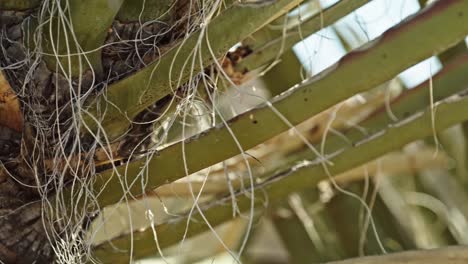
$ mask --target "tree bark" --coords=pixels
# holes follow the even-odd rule
[[[18,157],[20,152],[21,130],[22,124],[18,126],[9,122],[3,118],[0,127],[0,259],[2,263],[50,263],[53,258],[53,252],[45,232],[41,214],[41,202],[35,189],[27,187],[20,183],[34,183],[33,178],[29,173],[17,173],[21,170]],[[7,68],[14,61],[22,61],[25,57],[20,43],[22,35],[21,25],[30,15],[30,11],[0,10],[0,33],[2,37],[0,41],[1,50],[0,55],[1,67]],[[17,84],[18,72],[14,70],[4,70],[6,79],[13,83]],[[6,116],[17,114],[8,112],[12,108],[2,108],[0,111],[6,111],[1,115]],[[3,87],[8,84],[4,80]]]
[[[81,90],[81,96],[91,88],[95,94],[104,87],[104,75],[107,79],[105,83],[111,83],[132,74],[157,58],[160,52],[166,50],[184,35],[186,22],[182,18],[186,16],[186,11],[190,1],[182,0],[161,0],[174,8],[164,18],[164,23],[156,21],[140,26],[146,21],[125,21],[117,17],[107,32],[105,43],[109,44],[102,49],[103,72],[96,74],[93,87],[93,77],[90,71],[84,71],[79,83],[74,79],[80,76],[74,76],[70,87],[69,80],[59,73],[49,55],[41,55],[38,61],[33,61],[37,56],[31,48],[32,37],[37,37],[36,26],[40,10],[41,0],[23,1],[8,1],[0,3],[0,63],[1,75],[0,86],[7,82],[21,102],[21,125],[11,126],[5,124],[12,115],[9,109],[2,107],[2,97],[0,97],[0,172],[0,263],[47,263],[67,261],[58,259],[53,247],[61,236],[60,222],[48,219],[43,207],[45,199],[55,192],[54,187],[48,187],[45,193],[40,194],[41,185],[45,186],[49,180],[57,182],[61,180],[49,178],[54,176],[69,179],[69,175],[53,175],[47,166],[57,166],[54,148],[61,143],[66,156],[86,152],[95,139],[89,138],[80,139],[82,149],[73,152],[71,145],[80,134],[74,132],[65,140],[57,135],[70,128],[73,108],[70,89]],[[152,125],[136,125],[128,136],[122,140],[124,146],[141,141],[152,129]],[[144,122],[148,113],[153,114],[168,100],[157,103],[141,115]],[[132,41],[136,39],[143,39],[136,50],[134,44],[119,44],[127,40]],[[47,47],[48,33],[45,33],[43,46]],[[155,9],[160,2],[148,1],[148,4],[156,4]],[[86,177],[93,173],[84,173],[78,177]],[[0,87],[0,95],[5,94]],[[194,14],[198,10],[191,8]],[[136,53],[142,56],[143,62]],[[125,15],[124,10],[119,15]],[[156,43],[159,49],[155,49]]]

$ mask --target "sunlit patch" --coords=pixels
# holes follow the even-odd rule
[[[399,74],[400,79],[401,79],[407,88],[412,88],[420,84],[428,79],[442,69],[442,65],[437,57],[431,57],[411,67]]]
[[[315,74],[320,72],[337,62],[340,58],[346,54],[346,52],[335,32],[330,28],[326,28],[308,37],[294,46],[294,50],[300,60],[306,69],[311,73]]]

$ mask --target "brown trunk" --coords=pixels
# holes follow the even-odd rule
[[[0,143],[0,263],[37,263],[66,262],[66,260],[58,260],[54,248],[66,232],[60,221],[49,221],[42,207],[47,205],[45,199],[54,193],[58,182],[67,182],[72,176],[86,177],[92,175],[93,170],[80,170],[81,175],[58,175],[50,171],[53,166],[62,166],[54,150],[60,143],[64,151],[59,155],[76,156],[85,154],[95,142],[93,138],[81,138],[79,151],[74,148],[78,134],[77,129],[71,129],[72,124],[70,89],[77,91],[76,82],[70,87],[69,82],[62,76],[50,70],[40,56],[29,50],[25,42],[32,39],[39,8],[28,10],[0,10],[0,69],[12,90],[19,98],[21,106],[21,125],[10,126],[1,120],[18,120],[18,116],[12,119],[11,108],[0,107]],[[81,90],[82,94],[92,88],[94,95],[108,84],[119,80],[132,74],[154,60],[185,35],[187,26],[186,15],[187,5],[192,1],[180,0],[175,3],[174,11],[167,17],[167,23],[148,23],[141,31],[140,22],[115,20],[105,43],[115,43],[102,49],[103,74],[97,77],[95,86],[91,88],[92,78],[89,71],[82,76]],[[134,125],[126,137],[122,139],[120,150],[115,151],[124,158],[135,150],[137,154],[143,152],[151,142],[143,141],[154,127],[150,124]],[[145,122],[153,120],[170,100],[170,96],[156,103],[137,117],[137,121]],[[134,45],[127,45],[124,40],[143,39],[136,50]],[[72,131],[65,137],[57,136],[64,131]],[[84,224],[78,220],[74,227]],[[190,10],[195,14],[196,8]],[[79,227],[77,233],[83,232]],[[134,149],[137,144],[139,149]]]
[[[42,204],[35,188],[27,187],[26,184],[34,184],[34,177],[22,170],[19,156],[21,135],[22,125],[14,124],[10,117],[16,114],[11,106],[0,108],[3,117],[0,123],[0,242],[0,260],[4,263],[51,263],[53,259],[53,252],[51,246],[44,230],[45,223],[43,222],[41,210]],[[24,59],[24,54],[20,43],[21,39],[21,24],[29,16],[29,12],[9,11],[0,11],[0,33],[2,37],[0,44],[2,48],[0,55],[1,63],[5,77],[17,93],[20,87],[19,76],[20,72],[13,67],[14,63]],[[6,82],[3,82],[3,89],[5,89]]]
[[[18,182],[12,180],[10,176],[3,172],[0,176],[0,235],[0,259],[4,263],[51,263],[53,258],[52,249],[44,231],[44,224],[41,215],[41,200],[35,199],[28,194],[29,190],[18,188]]]

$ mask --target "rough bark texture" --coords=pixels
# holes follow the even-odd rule
[[[109,31],[102,54],[103,74],[96,77],[94,85],[92,73],[88,71],[81,76],[81,84],[78,88],[78,78],[72,80],[72,87],[66,78],[55,71],[39,56],[35,56],[28,46],[34,31],[39,9],[21,10],[0,10],[0,68],[12,89],[20,99],[24,123],[22,132],[0,125],[0,263],[54,263],[53,237],[48,236],[45,228],[51,227],[42,210],[43,200],[36,186],[45,184],[53,175],[48,167],[57,157],[53,150],[59,144],[63,145],[64,155],[87,152],[94,143],[92,138],[81,138],[80,150],[75,150],[73,145],[79,134],[79,129],[72,129],[73,122],[70,86],[82,95],[92,89],[91,97],[109,84],[132,74],[157,58],[177,42],[186,32],[188,23],[187,8],[191,1],[181,0],[174,2],[173,9],[160,21],[145,23],[145,21],[120,21],[117,17]],[[151,121],[160,115],[161,109],[165,107],[171,98],[167,97],[151,106],[137,117],[136,121],[146,123],[129,128],[129,133],[121,139],[119,155],[128,156],[138,143],[135,154],[145,150],[151,143],[151,138],[146,136],[154,129]],[[64,131],[69,131],[66,137],[57,137]],[[192,7],[191,12],[195,17],[197,9]],[[55,193],[52,187],[47,189],[47,193]],[[80,176],[92,175],[89,171]],[[71,176],[63,175],[66,179]]]
[[[21,169],[19,160],[21,133],[5,126],[0,126],[0,175],[0,260],[4,263],[50,263],[53,257],[50,245],[44,231],[44,224],[41,217],[41,203],[35,190],[19,183],[34,184],[33,177],[27,172]],[[25,58],[23,46],[21,42],[22,35],[21,24],[30,17],[30,12],[10,11],[0,11],[1,53],[0,52],[1,67],[14,66],[4,70],[7,78],[17,93],[22,85],[24,71],[20,70],[22,62]],[[48,88],[47,80],[42,78],[36,78],[36,88]],[[38,95],[46,95],[46,91],[38,90]]]
[[[0,259],[5,263],[51,263],[53,258],[53,253],[47,237],[44,231],[44,224],[41,215],[41,201],[33,197],[29,194],[29,190],[25,189],[19,188],[17,183],[8,176],[3,173],[1,176],[0,191],[0,253]]]

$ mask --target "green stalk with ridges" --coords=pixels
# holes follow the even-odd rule
[[[436,109],[429,109],[385,130],[367,139],[361,141],[353,147],[348,148],[328,154],[328,160],[334,164],[327,166],[327,171],[332,175],[336,175],[375,159],[389,152],[397,150],[411,142],[431,135],[434,131],[440,131],[468,119],[468,98],[461,98],[457,100],[452,100],[439,104]],[[289,169],[274,173],[263,182],[258,184],[255,188],[262,188],[268,196],[269,203],[273,203],[295,191],[299,191],[314,187],[321,181],[330,178],[320,161],[295,162]],[[133,243],[135,257],[140,257],[154,253],[154,233],[150,228],[143,231],[134,231],[133,236],[127,235],[113,239],[108,243],[97,246],[94,251],[94,255],[103,262],[118,263],[128,260],[126,252],[117,252],[113,249],[128,249]],[[164,248],[179,242],[186,230],[186,218],[182,217],[156,227],[156,231],[160,247]],[[231,196],[227,196],[223,199],[201,207],[205,216],[212,226],[218,225],[232,218]],[[198,215],[194,214],[188,228],[187,238],[208,230],[208,227]],[[249,210],[251,203],[249,196],[241,194],[237,200],[237,207],[242,211]],[[264,195],[258,195],[255,199],[255,206],[264,207]],[[435,125],[431,122],[433,114],[435,114]]]
[[[166,17],[171,11],[175,5],[176,0],[127,0],[123,3],[122,7],[116,17],[116,19],[122,22],[131,22],[140,21],[144,22],[157,19],[160,20]]]
[[[43,48],[46,54],[43,58],[50,69],[55,71],[58,64],[62,65],[65,73],[71,73],[71,77],[78,77],[91,68],[98,75],[102,74],[101,49],[115,16],[118,12],[124,0],[67,0],[66,5],[62,3],[59,7],[60,2],[51,1],[49,8],[52,12],[48,14],[52,19],[43,25],[44,29],[43,36]]]
[[[356,94],[372,88],[390,79],[408,67],[449,47],[463,38],[468,32],[468,16],[459,10],[468,10],[468,1],[449,0],[436,2],[431,8],[389,30],[379,39],[345,56],[339,63],[297,87],[286,92],[273,100],[272,104],[291,124],[295,125]],[[189,173],[196,172],[240,153],[240,151],[232,138],[231,130],[245,151],[290,128],[284,121],[273,112],[270,107],[264,105],[241,115],[229,121],[229,129],[223,126],[210,129],[185,142],[185,152]],[[145,189],[135,184],[129,186],[128,192],[137,195],[166,183],[186,176],[183,164],[182,142],[165,148],[147,164],[146,160],[133,162],[117,169],[118,174],[114,171],[103,172],[96,178],[95,189],[100,190],[106,185],[98,198],[102,206],[118,202],[124,193],[118,177],[127,177],[131,182],[146,164],[149,176]]]
[[[122,135],[127,129],[132,119],[143,110],[165,96],[172,93],[181,85],[188,81],[191,75],[201,70],[220,58],[234,45],[268,23],[299,4],[302,0],[279,0],[272,4],[262,7],[251,7],[238,4],[232,6],[211,21],[204,32],[200,30],[189,37],[173,48],[156,61],[134,75],[110,85],[106,92],[89,102],[89,112],[82,117],[90,130],[97,131],[98,127],[102,127],[108,138],[112,140]],[[195,62],[193,69],[190,65],[193,58]],[[100,120],[98,125],[94,120],[93,116]],[[225,30],[234,26],[236,30]],[[203,61],[200,66],[199,55]],[[88,133],[85,128],[83,133]]]
[[[254,53],[247,57],[236,66],[236,69],[241,72],[245,70],[253,70],[258,68],[271,61],[278,56],[278,51],[283,51],[285,52],[292,48],[295,44],[302,40],[301,38],[308,36],[334,23],[358,8],[369,2],[369,0],[343,0],[315,15],[300,25],[291,29],[286,32],[284,37],[281,30],[269,30],[270,40],[262,46],[254,50]],[[262,29],[262,31],[268,31],[267,27],[266,29]]]
[[[42,1],[43,0],[4,0],[0,1],[0,11],[1,9],[8,10],[25,10],[35,8],[39,6]]]

